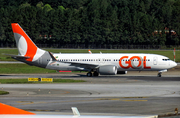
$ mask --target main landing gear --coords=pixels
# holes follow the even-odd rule
[[[96,71],[94,71],[93,76],[99,76],[99,73]]]
[[[90,72],[88,72],[87,75],[87,77],[92,77],[92,73]]]
[[[88,72],[87,75],[87,77],[92,77],[92,75],[95,76],[98,76],[99,74],[96,70],[95,72],[94,70],[93,75],[92,72]]]

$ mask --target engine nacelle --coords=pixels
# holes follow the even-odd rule
[[[127,71],[117,71],[117,74],[127,74]]]
[[[104,66],[100,66],[98,70],[98,72],[102,75],[116,75],[117,73],[117,67],[113,65],[106,65]]]

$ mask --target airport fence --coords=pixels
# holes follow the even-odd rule
[[[62,48],[77,49],[149,49],[162,50],[166,49],[166,50],[170,49],[174,49],[174,48],[178,50],[180,50],[180,45],[163,45],[165,46],[159,45],[105,45],[107,44],[102,45],[88,44],[90,45],[80,44],[63,44],[65,45],[59,44],[38,44],[36,45],[40,48]],[[0,45],[0,48],[16,48],[16,44],[7,44],[5,45]]]

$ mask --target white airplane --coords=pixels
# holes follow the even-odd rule
[[[56,70],[69,71],[87,71],[87,77],[91,77],[93,72],[93,76],[98,76],[99,74],[103,75],[107,75],[126,74],[128,70],[129,71],[159,71],[157,76],[161,77],[161,73],[168,71],[166,70],[174,67],[178,65],[175,62],[164,56],[155,54],[122,53],[113,53],[107,54],[103,53],[83,54],[72,54],[52,53],[38,48],[30,38],[20,26],[18,23],[12,23],[12,28],[16,42],[19,54],[18,55],[14,55],[8,54],[9,55],[13,58],[19,61],[21,61],[30,65],[32,65],[44,68]]]
[[[1,107],[0,114],[0,118],[156,118],[159,116],[157,115],[146,115],[142,116],[144,115],[138,116],[104,116],[106,115],[102,116],[88,115],[80,115],[80,114],[77,108],[76,107],[72,107],[73,115],[49,115],[37,114],[27,111],[17,108],[4,104],[0,103],[0,109]]]

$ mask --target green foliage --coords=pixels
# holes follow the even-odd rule
[[[45,6],[44,4],[43,10],[44,8],[46,12],[48,12],[54,9],[48,4],[46,4]]]
[[[26,3],[20,5],[19,8],[21,8],[30,7],[31,5],[30,4],[26,2]]]
[[[58,10],[59,9],[62,11],[66,9],[62,6],[58,6]]]
[[[37,3],[36,7],[42,9],[43,9],[44,4],[42,2],[38,2],[40,3]]]
[[[164,1],[158,0],[154,1],[150,0],[133,1],[129,0],[43,0],[42,2],[38,2],[33,0],[18,1],[14,0],[0,0],[1,4],[0,5],[0,46],[11,45],[10,47],[15,47],[15,43],[11,27],[11,22],[18,22],[21,26],[29,35],[35,43],[46,44],[57,44],[61,45],[72,44],[85,44],[86,49],[89,44],[98,46],[99,45],[104,45],[108,44],[115,45],[150,45],[148,44],[157,45],[179,45],[180,43],[179,39],[180,29],[180,0],[168,0]],[[165,28],[170,31],[165,33]],[[176,31],[172,34],[171,30]]]

